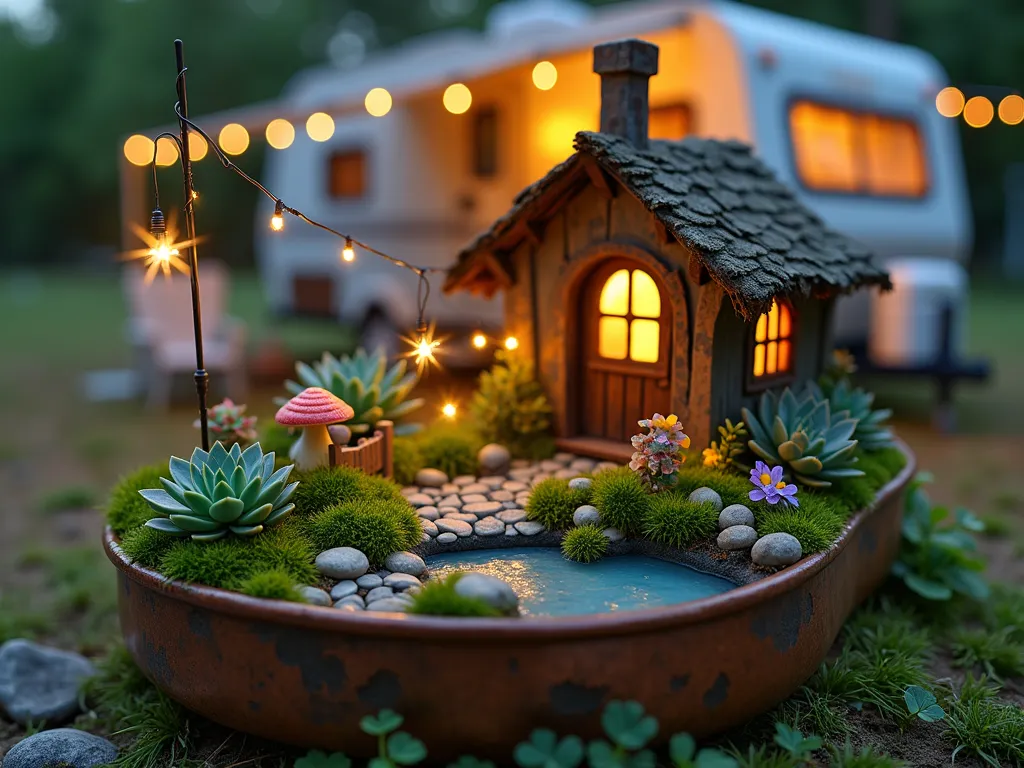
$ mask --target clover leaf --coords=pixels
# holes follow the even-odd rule
[[[360,728],[366,733],[373,736],[380,736],[390,733],[400,727],[405,719],[399,714],[389,709],[385,709],[378,712],[377,716],[366,716],[360,720]]]
[[[658,732],[658,722],[655,718],[646,714],[642,705],[635,701],[611,701],[606,707],[602,715],[602,725],[609,738],[619,747],[632,751],[642,749]]]
[[[934,722],[944,719],[946,712],[937,704],[937,700],[933,693],[917,685],[910,685],[904,693],[904,699],[909,713],[918,717],[925,722]]]
[[[312,750],[295,762],[294,768],[351,768],[351,760],[345,755],[339,752],[328,754],[318,750]]]
[[[809,757],[810,753],[822,747],[822,741],[818,736],[812,735],[805,737],[801,731],[794,729],[782,722],[776,722],[776,733],[774,740],[776,744],[791,754],[794,758],[801,760]]]
[[[386,744],[388,758],[395,764],[405,766],[413,765],[423,760],[427,754],[427,750],[423,742],[406,732],[394,732],[388,738]]]
[[[582,761],[584,754],[583,742],[576,736],[568,736],[560,740],[553,731],[546,729],[536,729],[530,735],[529,741],[519,743],[514,749],[513,756],[516,763],[521,768],[576,768]]]
[[[678,733],[671,737],[669,744],[669,753],[671,761],[678,766],[687,766],[692,763],[696,750],[696,743],[692,736],[688,733]]]

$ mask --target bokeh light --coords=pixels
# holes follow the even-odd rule
[[[295,136],[295,130],[291,123],[284,119],[279,118],[273,120],[267,125],[266,132],[266,138],[269,145],[275,149],[286,149],[293,143]]]
[[[454,83],[445,90],[443,97],[443,103],[448,112],[455,114],[463,114],[470,108],[472,101],[472,96],[469,88],[464,83]]]
[[[221,130],[218,137],[218,142],[222,150],[229,155],[239,155],[245,152],[249,145],[250,140],[248,132],[243,126],[237,123],[231,123],[224,126]]]
[[[386,89],[377,87],[370,90],[366,95],[364,102],[365,107],[368,113],[375,117],[381,117],[387,114],[391,110],[393,103],[392,96]]]
[[[954,118],[960,115],[964,108],[965,102],[965,97],[961,90],[953,86],[949,86],[944,88],[937,94],[935,102],[936,108],[940,115],[949,118]]]
[[[125,141],[124,148],[124,155],[129,162],[137,166],[144,166],[152,163],[154,146],[152,140],[146,136],[137,134],[131,136]]]
[[[975,96],[966,101],[963,110],[963,117],[965,121],[970,127],[977,128],[981,128],[986,126],[992,121],[994,114],[994,108],[990,100],[983,96]]]
[[[533,83],[538,89],[546,91],[554,87],[557,81],[558,75],[557,69],[553,63],[549,61],[540,61],[534,67],[532,73],[532,79]]]
[[[208,144],[204,137],[196,133],[190,131],[188,135],[189,156],[190,160],[194,162],[202,160],[206,155],[209,149]]]
[[[1024,121],[1024,97],[1017,94],[1009,94],[1000,101],[998,108],[998,115],[1001,121],[1008,125],[1016,125]]]
[[[317,112],[310,115],[306,122],[306,132],[311,139],[318,142],[322,142],[326,141],[332,137],[335,131],[335,122],[331,116],[322,112]]]
[[[156,155],[156,161],[158,166],[169,166],[175,163],[178,159],[179,155],[176,142],[166,136],[157,140]]]

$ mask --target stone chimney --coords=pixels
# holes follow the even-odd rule
[[[597,45],[594,49],[594,70],[601,78],[600,132],[624,137],[638,148],[643,149],[648,147],[648,92],[649,78],[658,72],[658,47],[651,43],[636,39],[628,39]]]

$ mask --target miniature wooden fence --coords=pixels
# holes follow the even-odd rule
[[[393,474],[393,459],[394,427],[392,421],[383,420],[378,422],[372,436],[359,438],[355,446],[341,446],[332,443],[329,447],[329,461],[331,466],[345,466],[357,468],[368,474],[381,473],[384,477],[391,478]]]

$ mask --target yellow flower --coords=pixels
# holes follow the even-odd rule
[[[671,414],[667,417],[663,417],[652,419],[652,427],[668,430],[678,422],[678,418],[675,414]]]
[[[710,447],[703,450],[703,463],[705,467],[713,468],[718,466],[722,459],[721,454],[714,447]]]
[[[680,444],[683,449],[689,449],[691,442],[689,436],[684,434],[682,440]]]

